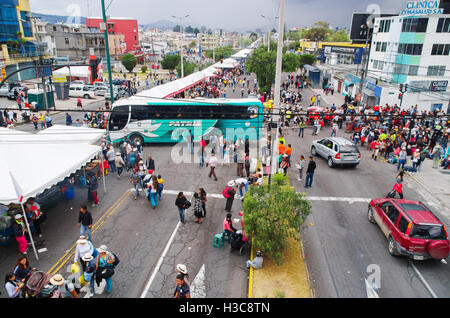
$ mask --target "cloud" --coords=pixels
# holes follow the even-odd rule
[[[224,28],[229,30],[249,28],[249,30],[259,27],[265,29],[275,24],[261,18],[261,14],[271,17],[278,15],[280,0],[188,0],[114,0],[111,5],[107,14],[112,16],[137,18],[140,24],[150,23],[160,20],[170,20],[176,22],[171,16],[179,16],[188,14],[191,16],[185,20],[185,24],[199,26],[204,25],[210,28]],[[343,1],[335,0],[286,0],[285,16],[287,25],[290,27],[311,25],[318,21],[323,20],[334,26],[350,26],[352,12],[365,12],[368,5],[374,3],[380,5],[382,11],[398,12],[404,2],[403,0],[347,0]],[[67,10],[71,4],[78,5],[80,9],[78,13],[84,16],[101,16],[100,0],[34,0],[29,2],[33,12],[51,14],[68,15]],[[107,6],[111,0],[105,0]]]

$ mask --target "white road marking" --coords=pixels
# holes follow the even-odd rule
[[[49,250],[46,248],[42,248],[38,250],[38,254],[39,253],[47,252]]]
[[[194,280],[191,284],[190,288],[191,290],[191,297],[194,298],[206,298],[205,274],[205,264],[203,264],[200,270]]]
[[[347,202],[351,204],[357,202],[365,203],[369,203],[372,199],[368,198],[350,197],[328,197],[310,196],[306,196],[305,198],[311,201],[336,201]],[[178,195],[179,192],[184,192],[185,196],[189,196],[193,195],[193,192],[186,191],[167,190],[163,190],[163,196],[164,194],[173,195]],[[208,194],[207,196],[209,197],[216,198],[224,198],[222,194]]]
[[[367,280],[368,279],[365,279],[365,283],[367,296],[369,298],[380,298],[378,294],[375,290],[369,283]]]
[[[423,277],[414,264],[410,261],[410,264],[414,270],[417,275],[419,279],[424,285],[427,290],[431,295],[434,298],[438,298],[438,297],[427,282]]]
[[[179,221],[169,240],[162,254],[159,259],[155,268],[140,297],[141,298],[145,298],[150,288],[152,283],[155,278],[157,273],[158,273],[160,268],[167,253],[170,247],[179,228],[181,224]]]

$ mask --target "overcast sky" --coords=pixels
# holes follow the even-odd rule
[[[185,21],[186,26],[190,24],[198,26],[204,25],[209,28],[224,28],[228,30],[238,30],[253,29],[257,27],[268,27],[275,23],[264,20],[261,16],[275,17],[278,13],[280,0],[113,0],[107,14],[113,17],[132,17],[138,19],[139,24],[145,24],[163,20],[177,21],[170,16],[191,15]],[[288,27],[305,26],[311,25],[317,21],[324,20],[333,26],[350,27],[352,12],[366,12],[369,5],[376,4],[381,8],[381,12],[391,12],[398,13],[407,0],[286,0],[286,7],[285,16]],[[33,12],[62,15],[101,16],[101,0],[29,0]],[[107,7],[111,0],[104,0]]]

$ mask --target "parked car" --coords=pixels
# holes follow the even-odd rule
[[[355,167],[360,163],[361,155],[360,151],[354,143],[349,140],[345,138],[339,137],[331,137],[329,138],[325,138],[321,140],[313,141],[311,149],[311,154],[315,156],[319,155],[326,159],[329,167],[333,167],[337,165],[347,165]]]
[[[127,80],[121,79],[115,79],[112,81],[113,85],[123,85],[127,83]]]
[[[404,255],[415,260],[436,259],[444,259],[450,254],[450,244],[444,224],[439,219],[436,215],[420,201],[415,201],[400,199],[383,198],[385,199],[372,199],[368,207],[368,218],[370,222],[378,225],[388,240],[388,250],[391,255]]]
[[[97,96],[105,96],[105,94],[108,90],[109,92],[109,85],[95,85],[97,83],[94,83],[94,84],[95,91]]]
[[[27,96],[28,88],[21,86],[14,86],[8,93],[8,99],[12,100],[16,99],[16,95],[15,92],[17,92],[19,93],[23,91],[25,92],[25,97]]]
[[[69,88],[69,97],[81,97],[86,99],[95,98],[95,93],[92,89],[91,91],[88,86],[84,85],[71,85]]]
[[[9,92],[15,87],[20,86],[20,85],[21,84],[12,82],[13,83],[4,83],[2,87],[0,87],[0,96],[7,97],[8,97]]]
[[[114,94],[114,100],[115,100],[119,99],[123,97],[127,94],[125,89],[123,87],[119,86],[114,86],[113,90]],[[109,89],[105,92],[105,96],[104,94],[106,100],[110,100],[111,99],[111,95]]]

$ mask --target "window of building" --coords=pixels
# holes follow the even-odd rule
[[[57,31],[57,27],[55,26],[53,26],[53,31],[57,32],[55,31]]]
[[[444,66],[429,66],[428,68],[427,75],[430,76],[444,76],[445,74],[446,68],[445,64]]]
[[[449,55],[450,49],[450,44],[434,44],[432,48],[431,56],[432,55]]]
[[[411,65],[409,67],[408,75],[416,75],[418,74],[419,66]]]
[[[421,55],[422,53],[423,44],[410,44],[400,43],[398,47],[398,52],[399,54],[416,55]]]
[[[381,32],[386,33],[390,31],[391,20],[389,19],[387,20],[380,20],[380,25],[378,31],[379,32]]]
[[[403,20],[402,27],[402,32],[413,32],[417,33],[426,32],[428,23],[428,18],[407,18]]]
[[[439,18],[437,27],[436,32],[439,33],[445,32],[448,33],[450,32],[450,18]]]
[[[69,38],[65,38],[65,44],[68,45],[69,45]]]

